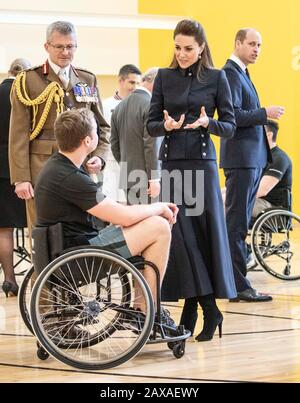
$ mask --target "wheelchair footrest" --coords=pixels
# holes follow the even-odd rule
[[[191,336],[191,332],[189,330],[185,330],[184,326],[183,325],[179,325],[176,329],[170,327],[166,325],[155,322],[153,326],[153,330],[147,343],[148,344],[160,343],[165,342],[177,342],[182,340],[186,340],[187,338]]]

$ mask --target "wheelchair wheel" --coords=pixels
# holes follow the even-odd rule
[[[66,253],[53,261],[45,268],[36,281],[32,293],[30,305],[30,313],[33,330],[41,346],[51,355],[60,361],[75,368],[99,370],[110,368],[121,364],[132,358],[144,345],[148,339],[152,329],[154,317],[154,308],[151,293],[148,286],[143,277],[135,267],[123,258],[113,253],[92,247],[85,247]],[[145,314],[137,308],[142,306]]]
[[[270,274],[278,279],[287,280],[296,280],[300,278],[300,268],[299,264],[300,258],[299,244],[300,234],[300,217],[290,211],[277,209],[267,212],[260,217],[253,226],[251,237],[251,243],[252,251],[259,265]]]
[[[31,291],[35,280],[33,279],[34,269],[33,264],[26,273],[19,289],[18,298],[19,307],[21,316],[28,330],[33,334],[34,334],[31,324],[29,309],[29,304],[31,295]],[[124,287],[124,291],[123,294],[125,298],[130,295],[130,289],[128,279],[124,275],[120,280]],[[104,330],[102,337],[108,337],[113,330],[113,326],[105,332]],[[69,295],[68,298],[72,303],[72,296]],[[103,287],[99,281],[98,287]]]
[[[18,296],[18,302],[20,313],[24,323],[29,331],[33,334],[33,330],[31,324],[29,310],[29,304],[31,293],[31,289],[33,285],[33,281],[32,277],[34,272],[34,269],[33,264],[28,270],[24,276],[23,280],[20,286]]]

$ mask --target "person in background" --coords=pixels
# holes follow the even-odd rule
[[[279,127],[278,123],[269,119],[265,126],[266,133],[272,157],[272,162],[267,165],[260,182],[252,214],[252,216],[256,218],[262,211],[268,208],[275,207],[291,208],[289,201],[292,188],[292,162],[288,155],[282,150],[276,144]]]
[[[157,198],[160,192],[160,165],[158,159],[158,138],[150,137],[146,128],[153,85],[158,69],[159,68],[149,68],[142,76],[141,85],[119,104],[113,112],[111,122],[111,148],[114,157],[121,167],[120,178],[120,187],[125,190],[128,204],[147,204]],[[138,176],[133,178],[133,174]]]
[[[112,113],[117,105],[131,93],[136,89],[139,84],[141,80],[141,76],[142,74],[138,67],[132,64],[126,64],[120,68],[118,75],[118,88],[113,96],[110,97],[103,100],[103,107],[104,117],[106,121],[110,124],[111,118]]]
[[[141,72],[138,67],[132,64],[126,64],[120,68],[118,75],[118,88],[114,95],[103,100],[103,108],[105,120],[111,125],[111,117],[114,110],[118,104],[137,88],[141,80]],[[107,168],[103,173],[103,177],[98,179],[103,181],[103,191],[111,197],[119,201],[124,201],[124,195],[122,191],[118,190],[120,177],[120,168],[113,155],[110,149],[107,160]]]
[[[223,68],[226,74],[231,91],[237,128],[234,138],[229,139],[221,138],[220,159],[220,167],[224,169],[226,192],[226,203],[225,207],[227,227],[236,287],[238,294],[232,302],[244,301],[249,302],[265,302],[273,300],[271,296],[257,292],[246,277],[247,273],[247,253],[246,240],[256,195],[263,170],[271,159],[271,155],[264,128],[268,118],[279,119],[284,112],[284,108],[280,106],[261,107],[258,94],[250,77],[247,65],[256,63],[261,50],[262,40],[260,33],[251,28],[238,30],[235,39],[234,52]]]
[[[24,201],[18,198],[14,191],[14,186],[11,185],[10,180],[8,157],[8,146],[9,124],[11,112],[10,94],[13,83],[17,74],[26,69],[30,68],[31,64],[27,59],[19,58],[12,62],[8,72],[8,78],[3,81],[0,85],[0,119],[1,123],[0,128],[0,261],[4,274],[4,280],[2,289],[7,296],[11,295],[15,297],[18,293],[18,286],[16,282],[13,265],[13,251],[14,247],[13,234],[13,228],[23,228],[27,226],[25,205]]]

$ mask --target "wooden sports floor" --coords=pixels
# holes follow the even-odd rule
[[[42,362],[37,358],[35,338],[26,329],[19,314],[16,297],[6,298],[1,289],[0,294],[0,382],[45,382],[146,383],[166,382],[170,383],[209,382],[300,382],[300,282],[278,280],[265,272],[251,272],[248,277],[258,290],[271,293],[275,299],[271,302],[263,303],[253,303],[220,301],[219,306],[224,316],[223,338],[219,339],[217,334],[211,342],[199,343],[190,338],[187,342],[185,356],[177,360],[165,344],[161,344],[145,346],[134,359],[116,368],[103,371],[79,371],[65,365],[52,358]],[[168,308],[175,320],[179,320],[182,302],[175,304],[168,304]],[[201,329],[203,319],[199,318],[196,331]],[[1,272],[0,285],[4,278]],[[22,277],[17,277],[20,282]]]

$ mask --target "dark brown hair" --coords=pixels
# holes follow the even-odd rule
[[[96,124],[94,114],[91,110],[84,108],[74,109],[66,111],[59,115],[55,122],[54,127],[54,133],[60,150],[64,152],[72,152],[76,150],[80,146],[82,141],[85,137],[89,136],[92,130],[94,125]]]
[[[199,59],[197,69],[197,76],[200,81],[202,79],[204,70],[213,68],[213,63],[211,54],[204,29],[200,23],[194,20],[186,19],[179,22],[176,27],[173,34],[173,40],[179,34],[187,36],[193,36],[199,45],[199,46],[205,45],[204,49],[201,55],[201,59]],[[171,63],[170,68],[177,68],[179,65],[175,55],[174,55],[173,59]]]
[[[127,65],[122,66],[119,71],[118,76],[118,77],[123,79],[124,80],[131,74],[141,75],[142,73],[135,65],[131,64],[127,64]]]
[[[279,126],[277,122],[268,119],[267,122],[267,124],[265,126],[267,131],[271,131],[272,133],[272,141],[275,143],[277,139],[277,135],[279,130]]]

